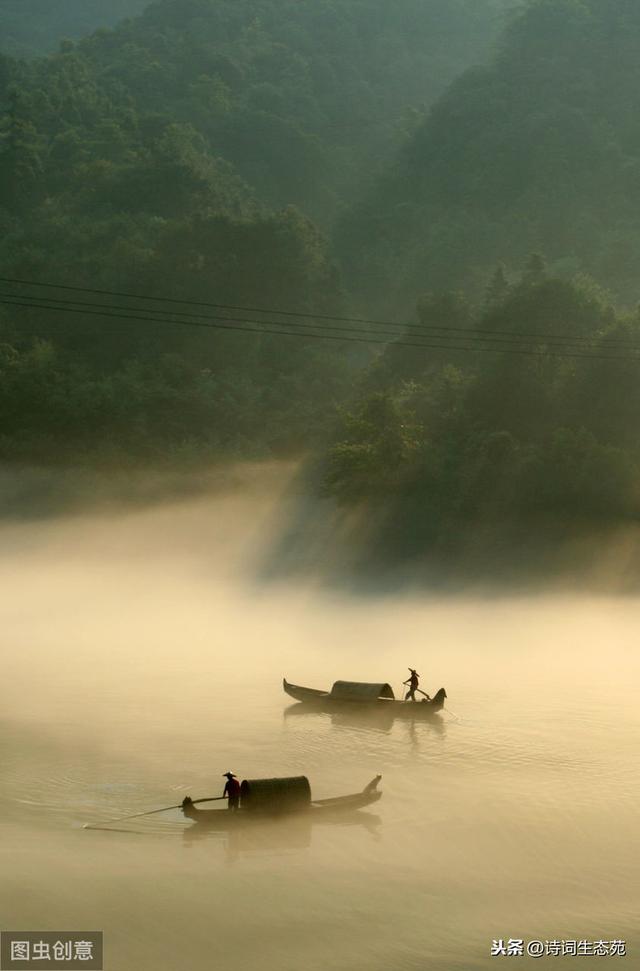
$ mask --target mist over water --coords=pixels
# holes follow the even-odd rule
[[[551,595],[517,599],[419,596],[356,597],[325,589],[312,577],[273,584],[259,578],[279,525],[286,478],[270,484],[146,508],[105,511],[0,527],[3,651],[0,818],[2,873],[0,896],[4,929],[104,929],[106,967],[126,971],[204,967],[397,971],[494,968],[489,949],[494,938],[626,940],[629,958],[614,958],[616,967],[635,967],[638,951],[637,750],[640,743],[638,629],[640,606],[635,599]],[[380,772],[384,798],[350,824],[295,821],[203,835],[177,811],[121,824],[128,832],[85,830],[82,825],[221,792],[226,770],[248,778],[306,773],[317,798],[356,792]],[[427,722],[302,713],[282,692],[281,678],[323,689],[339,678],[391,682],[397,694],[410,664],[418,669],[427,692],[446,686],[451,710]],[[590,968],[595,958],[544,958],[542,967]]]

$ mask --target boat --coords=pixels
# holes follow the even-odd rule
[[[318,822],[358,813],[361,809],[378,801],[382,795],[378,788],[382,775],[377,775],[359,793],[323,799],[312,799],[308,780],[304,776],[280,779],[244,780],[241,786],[240,807],[234,812],[227,808],[199,809],[188,796],[183,802],[182,811],[186,818],[217,828],[226,829],[243,823],[278,819],[295,814]]]
[[[414,718],[433,715],[444,707],[447,694],[445,688],[440,688],[433,698],[428,700],[424,698],[420,701],[405,701],[396,699],[389,683],[367,683],[338,681],[334,683],[330,691],[309,688],[291,684],[283,677],[283,689],[288,695],[304,705],[316,710],[329,711],[340,709],[375,711],[391,713],[395,716]]]

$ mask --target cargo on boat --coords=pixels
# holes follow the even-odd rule
[[[368,702],[375,701],[380,698],[394,700],[395,696],[392,688],[388,683],[380,684],[342,681],[336,681],[331,690],[330,695],[332,699],[340,701],[359,701]]]
[[[297,777],[260,779],[256,780],[244,780],[241,784],[240,794],[241,808],[252,811],[266,810],[279,812],[286,811],[294,811],[308,808],[311,804],[311,789],[308,779],[304,776]]]

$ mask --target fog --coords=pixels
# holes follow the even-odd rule
[[[223,959],[227,967],[372,969],[489,968],[494,937],[626,939],[630,954],[637,946],[638,863],[635,839],[638,793],[636,763],[639,738],[637,629],[640,609],[635,599],[549,595],[527,598],[494,597],[350,596],[306,576],[303,582],[261,580],[278,529],[292,472],[273,474],[260,484],[162,504],[87,512],[36,522],[5,523],[0,532],[4,677],[2,684],[2,906],[5,927],[103,929],[108,966],[124,971],[196,966]],[[358,791],[379,771],[383,798],[349,825],[281,822],[232,833],[204,833],[175,811],[120,824],[127,832],[84,830],[83,826],[178,802],[185,796],[219,795],[228,768],[244,778],[305,773],[317,798]],[[418,668],[426,691],[447,687],[449,709],[427,722],[301,713],[282,692],[281,678],[323,689],[339,678],[391,682],[397,694],[409,664]],[[562,966],[581,968],[580,959],[565,957]]]
[[[223,966],[229,971],[489,971],[493,940],[627,942],[615,967],[637,966],[639,893],[637,839],[639,711],[640,333],[637,117],[640,5],[612,0],[232,0],[6,0],[0,6],[0,632],[3,644],[0,710],[0,903],[4,928],[103,930],[109,971],[176,971]],[[315,811],[267,820],[211,802],[208,825],[181,812],[182,799],[220,799],[228,770],[245,780],[307,775],[315,799],[357,794],[380,774],[383,798],[361,811],[327,817]],[[447,705],[436,714],[422,705],[322,712],[291,704],[281,681],[326,690],[337,680],[389,682],[399,697],[409,668],[417,668],[424,691],[447,690]],[[563,969],[590,967],[588,952],[561,956]]]

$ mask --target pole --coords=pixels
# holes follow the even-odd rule
[[[182,808],[182,803],[176,805],[129,815],[110,820],[103,821],[103,823],[93,824],[85,824],[83,828],[88,829],[98,828],[106,823],[115,823],[150,815],[178,808]],[[213,801],[218,801],[226,798],[226,796],[220,796],[218,797],[209,797],[191,801],[193,806],[198,803]]]

